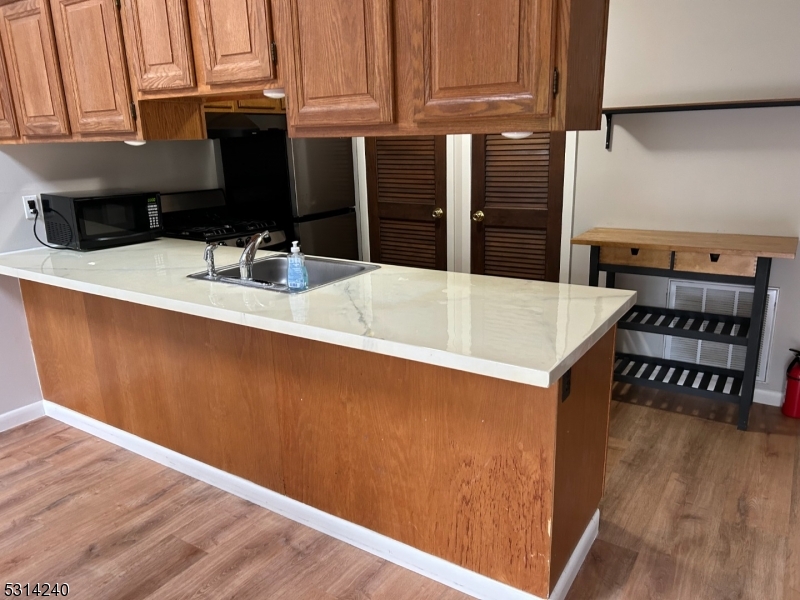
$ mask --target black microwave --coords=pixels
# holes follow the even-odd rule
[[[101,249],[153,240],[160,236],[163,230],[160,194],[155,192],[100,191],[96,192],[72,192],[41,195],[43,218],[48,243],[81,251]]]

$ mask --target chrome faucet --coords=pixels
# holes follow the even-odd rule
[[[268,230],[258,235],[253,236],[248,244],[243,251],[239,262],[240,274],[240,279],[245,280],[252,280],[252,267],[257,249],[264,241],[270,241],[271,238]]]
[[[204,259],[206,263],[207,269],[207,274],[209,278],[215,279],[217,276],[215,265],[214,256],[214,252],[219,245],[216,243],[209,243],[206,247],[204,253]]]

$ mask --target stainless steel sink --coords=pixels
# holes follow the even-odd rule
[[[207,272],[196,273],[189,276],[190,278],[221,282],[263,289],[285,293],[301,293],[366,273],[380,268],[378,265],[343,261],[332,259],[306,256],[305,263],[308,274],[309,282],[306,290],[298,291],[293,291],[288,288],[287,281],[287,274],[288,266],[287,255],[282,254],[268,257],[254,261],[252,268],[253,280],[244,280],[240,278],[240,270],[238,264],[218,269],[216,278],[209,276]]]

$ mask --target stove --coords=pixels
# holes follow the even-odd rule
[[[277,227],[273,221],[230,221],[220,220],[214,223],[193,226],[191,225],[177,226],[165,229],[164,236],[198,241],[223,243],[221,245],[238,245],[243,247],[247,243],[227,243],[231,242],[239,242],[253,235],[269,229],[273,230]]]
[[[286,237],[284,231],[279,228],[273,220],[244,218],[240,215],[236,215],[225,203],[224,191],[220,190],[206,190],[197,192],[184,192],[172,194],[162,194],[162,207],[164,227],[163,237],[192,240],[228,246],[245,247],[253,235],[269,230],[271,239],[267,242],[262,243],[261,247],[276,250],[286,250]]]

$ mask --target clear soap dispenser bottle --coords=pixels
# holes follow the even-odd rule
[[[305,264],[304,255],[300,252],[299,241],[292,242],[291,252],[288,257],[288,265],[287,282],[290,290],[297,291],[306,289],[308,285],[308,276]]]

